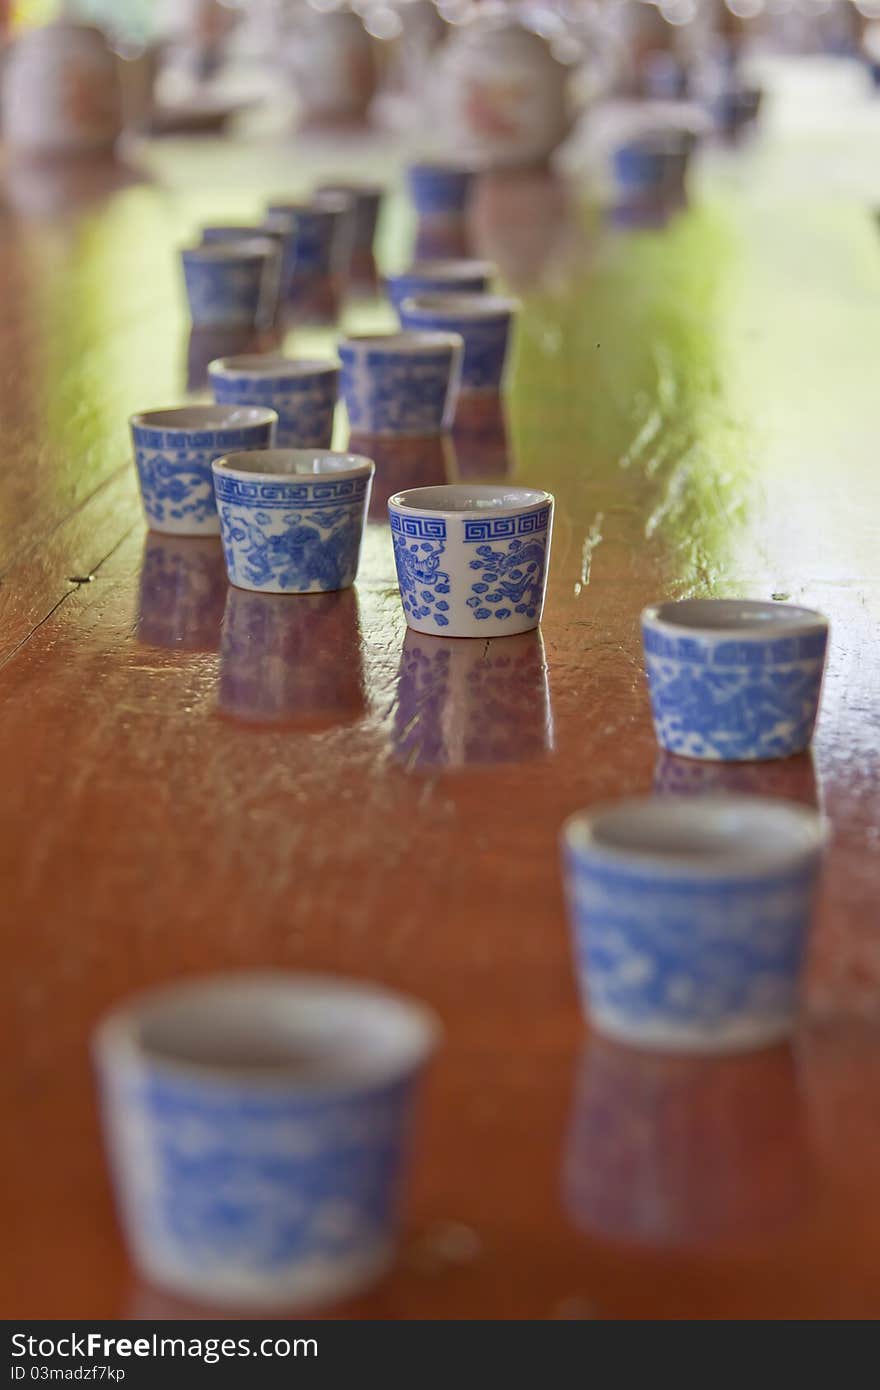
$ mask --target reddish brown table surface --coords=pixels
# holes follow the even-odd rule
[[[100,1147],[86,1044],[97,1017],[136,987],[215,969],[260,966],[334,971],[384,982],[432,1003],[447,1031],[425,1094],[398,1266],[379,1289],[342,1313],[379,1317],[877,1316],[880,1312],[880,862],[880,474],[877,439],[880,240],[856,180],[835,191],[830,176],[865,161],[858,107],[849,123],[806,100],[810,122],[773,117],[760,141],[705,156],[695,174],[690,206],[653,230],[615,229],[547,183],[503,180],[479,188],[475,244],[496,257],[525,302],[505,407],[507,443],[492,420],[457,442],[459,475],[499,474],[553,489],[559,507],[543,639],[511,641],[513,677],[501,681],[501,734],[487,735],[481,691],[507,652],[504,643],[458,644],[430,699],[414,705],[388,531],[377,510],[355,595],[305,613],[228,594],[218,549],[149,538],[141,519],[125,421],[131,411],[185,398],[186,322],[173,248],[203,220],[255,213],[263,197],[329,170],[326,155],[281,145],[170,143],[149,153],[156,180],[83,190],[69,175],[17,173],[0,224],[0,862],[2,866],[3,1308],[7,1316],[117,1317],[175,1310],[133,1279],[117,1233]],[[743,788],[818,803],[834,824],[800,1030],[791,1049],[714,1062],[661,1059],[590,1042],[576,999],[557,859],[558,826],[578,806],[651,789]],[[833,644],[814,754],[780,766],[727,768],[663,762],[650,729],[636,619],[645,601],[692,594],[786,596],[830,614]],[[386,265],[404,261],[413,227],[401,194],[391,198],[379,248]],[[219,706],[241,672],[240,633],[256,642],[244,720]],[[274,640],[309,653],[309,678],[280,687]],[[430,453],[379,463],[386,484],[439,467]],[[331,172],[394,170],[369,148],[361,161],[336,158]],[[345,312],[352,327],[391,323],[387,309],[368,304]],[[295,718],[285,727],[261,727],[255,717],[282,696]],[[330,331],[292,333],[291,349],[331,348]]]

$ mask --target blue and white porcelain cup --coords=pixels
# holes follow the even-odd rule
[[[184,249],[181,253],[187,295],[192,323],[196,327],[264,327],[274,323],[277,308],[281,270],[281,255],[277,240],[269,235],[243,241],[219,240]]]
[[[333,424],[338,390],[339,368],[337,363],[313,360],[295,359],[273,354],[247,354],[217,359],[209,364],[208,373],[215,401],[225,403],[265,405],[275,410],[279,416],[275,444],[280,448],[302,448],[329,449],[332,441]]]
[[[314,194],[308,199],[272,203],[267,210],[266,229],[282,233],[286,239],[282,273],[283,297],[291,307],[331,318],[338,307],[338,295],[350,267],[355,227],[353,200],[345,194],[328,192]]]
[[[661,747],[680,756],[726,761],[751,761],[782,758],[801,752],[810,742],[818,712],[828,639],[828,622],[820,613],[794,606],[762,601],[696,599],[652,605],[642,612],[642,631],[655,732]]]
[[[492,279],[497,272],[492,262],[478,260],[437,258],[416,261],[402,272],[387,276],[385,282],[390,302],[396,311],[405,299],[432,292],[483,293],[488,290]]]
[[[439,161],[426,160],[411,164],[406,170],[406,180],[409,193],[419,218],[438,217],[461,217],[465,212],[475,173],[472,168]]]
[[[391,496],[388,508],[401,600],[408,626],[432,636],[493,638],[534,630],[541,622],[548,572],[554,501],[552,495],[541,490],[509,486],[455,484],[411,489]]]
[[[210,405],[148,411],[131,416],[130,426],[144,512],[150,529],[181,535],[218,535],[219,528],[211,466],[214,459],[228,452],[270,448],[274,441],[278,415],[269,408]]]
[[[398,311],[401,323],[405,329],[413,331],[445,331],[459,334],[464,343],[461,383],[461,391],[498,391],[502,385],[512,327],[519,306],[516,300],[498,296],[478,294],[437,293],[415,296],[401,301]]]
[[[174,1294],[211,1305],[254,1310],[289,1309],[336,1301],[368,1285],[383,1273],[393,1258],[401,1184],[417,1083],[439,1035],[434,1017],[419,1005],[374,986],[327,977],[269,972],[219,975],[154,990],[117,1009],[97,1028],[94,1049],[107,1151],[124,1231],[134,1261],[145,1278]]]
[[[402,332],[394,334],[349,336],[340,341],[338,351],[342,366],[341,387],[351,431],[358,434],[427,436],[448,430],[453,423],[462,365],[463,346],[459,335],[446,332]]]
[[[676,1051],[719,1052],[767,1046],[792,1032],[826,830],[822,817],[803,805],[766,798],[728,795],[634,799],[577,813],[565,825],[562,833],[567,889],[578,977],[588,1020],[599,1033],[638,1046]]]
[[[237,587],[263,593],[303,594],[328,592],[351,587],[356,577],[374,467],[372,460],[352,454],[306,450],[267,450],[254,453],[231,454],[213,462],[214,487],[229,581]]]

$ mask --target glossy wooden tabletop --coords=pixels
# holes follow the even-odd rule
[[[700,155],[688,206],[651,228],[616,225],[549,180],[496,179],[479,186],[471,226],[476,250],[495,257],[524,304],[506,403],[469,410],[452,445],[385,450],[357,590],[329,598],[272,600],[227,589],[219,546],[147,535],[126,436],[130,411],[182,401],[217,344],[189,341],[174,249],[204,221],[255,215],[265,198],[329,175],[382,174],[393,184],[378,247],[387,269],[406,261],[414,231],[393,158],[369,142],[350,154],[320,142],[166,142],[142,153],[151,179],[15,172],[0,223],[0,723],[2,908],[3,1310],[8,1317],[113,1317],[181,1312],[131,1276],[117,1231],[99,1143],[86,1042],[97,1017],[137,986],[221,968],[264,966],[328,970],[384,982],[432,1003],[447,1032],[425,1093],[398,1267],[372,1295],[336,1313],[379,1318],[863,1317],[880,1315],[880,657],[880,487],[877,368],[880,333],[880,238],[868,207],[880,191],[864,135],[879,119],[848,77],[830,95],[807,71],[786,80],[757,140]],[[556,853],[559,823],[578,806],[651,789],[692,793],[727,786],[820,804],[834,824],[800,1032],[791,1048],[711,1062],[644,1055],[590,1040],[576,998]],[[721,768],[659,757],[649,720],[636,620],[647,600],[695,594],[789,597],[830,615],[833,645],[814,755],[775,766]],[[382,502],[392,487],[442,476],[507,476],[554,491],[558,514],[543,635],[482,644],[405,636]],[[368,301],[345,310],[349,328],[390,326],[388,308]],[[330,350],[330,329],[292,332],[291,350]]]

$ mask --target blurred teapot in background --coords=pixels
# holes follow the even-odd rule
[[[487,3],[473,7],[473,13],[449,36],[439,60],[435,95],[438,119],[445,129],[450,149],[486,168],[526,168],[544,165],[569,132],[572,122],[568,89],[569,67],[554,57],[548,42],[513,16],[507,6]]]
[[[4,144],[13,156],[40,157],[53,155],[110,154],[122,129],[122,102],[117,59],[100,28],[63,19],[23,32],[5,52],[0,103]]]
[[[320,10],[304,4],[291,18],[286,49],[287,62],[307,122],[364,122],[377,89],[378,67],[374,43],[357,13],[346,7]]]

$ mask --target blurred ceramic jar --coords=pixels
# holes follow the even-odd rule
[[[306,121],[315,123],[364,121],[377,88],[377,65],[373,41],[366,31],[358,15],[346,7],[326,11],[305,6],[293,25],[287,51],[289,64]]]
[[[110,154],[122,129],[122,104],[117,59],[99,28],[61,20],[21,34],[6,57],[2,86],[2,124],[5,146],[12,154],[25,157],[83,154]]]
[[[546,41],[511,17],[505,6],[483,5],[474,8],[474,14],[448,39],[438,66],[438,83],[435,90],[439,117],[447,122],[447,136],[453,148],[487,168],[520,168],[544,165],[570,131],[567,67],[554,57]]]

